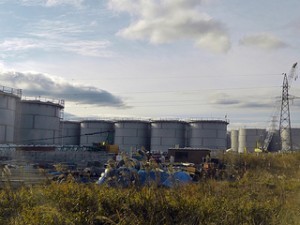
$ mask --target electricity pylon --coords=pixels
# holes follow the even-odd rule
[[[281,106],[280,115],[279,134],[281,142],[281,147],[282,151],[292,151],[293,149],[292,137],[291,130],[290,110],[289,105],[289,99],[290,101],[289,94],[289,86],[287,76],[288,75],[284,74],[283,73],[284,77],[282,89]]]

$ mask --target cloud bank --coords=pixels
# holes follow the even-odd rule
[[[271,34],[265,33],[261,33],[263,34],[255,34],[247,36],[246,36],[240,40],[240,45],[246,46],[249,47],[254,47],[265,50],[275,50],[288,47],[288,44],[287,44],[275,36]]]
[[[132,20],[131,24],[127,27],[119,31],[118,34],[124,38],[135,40],[147,40],[153,44],[161,44],[170,43],[179,40],[192,40],[197,47],[207,49],[214,52],[227,52],[230,48],[230,40],[226,28],[223,23],[214,19],[207,14],[200,12],[200,6],[202,1],[198,0],[176,0],[162,0],[154,1],[138,0],[134,1],[130,0],[109,0],[109,9],[118,12],[124,12],[130,15]]]
[[[38,73],[27,73],[7,71],[0,71],[0,80],[8,86],[19,89],[23,89],[23,95],[28,96],[35,97],[40,96],[58,99],[64,99],[67,101],[75,102],[84,104],[88,104],[102,106],[120,107],[124,107],[125,105],[121,98],[112,94],[107,91],[96,88],[92,86],[88,86],[76,85],[70,83],[61,78],[52,76],[46,74]]]
[[[215,106],[226,107],[226,106],[231,107],[239,108],[243,109],[254,108],[258,109],[259,108],[268,108],[272,109],[273,106],[274,108],[274,102],[273,102],[269,99],[262,99],[258,97],[242,96],[237,97],[229,95],[225,93],[220,93],[213,95],[209,96],[209,102]]]

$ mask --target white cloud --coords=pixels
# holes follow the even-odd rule
[[[48,39],[46,38],[42,39],[14,38],[12,39],[8,39],[0,42],[0,48],[1,54],[0,58],[5,58],[8,56],[15,56],[22,53],[27,51],[40,49],[41,50],[50,52],[54,51],[58,51],[69,52],[74,53],[78,55],[96,57],[111,57],[115,54],[112,51],[108,50],[111,44],[109,41],[105,40],[93,41],[95,40],[80,40],[64,38],[58,39]]]
[[[240,40],[240,45],[246,46],[249,47],[254,47],[266,50],[274,50],[282,48],[288,47],[288,45],[277,37],[272,34],[266,33],[262,33],[260,34],[255,34],[247,36],[246,36]]]
[[[73,6],[79,8],[81,7],[84,0],[20,0],[21,4],[29,6],[36,5],[40,5],[48,7],[52,7],[64,5],[68,5]]]
[[[230,40],[225,26],[220,22],[214,19],[205,13],[201,13],[199,9],[201,1],[191,0],[180,0],[176,1],[172,0],[160,0],[156,1],[136,0],[137,1],[129,0],[120,1],[118,0],[110,0],[108,5],[111,10],[128,13],[131,15],[132,21],[129,26],[119,31],[118,35],[128,39],[139,40],[147,40],[151,43],[156,44],[161,44],[173,42],[177,40],[192,40],[197,47],[206,48],[215,52],[225,52],[229,50],[230,46]]]
[[[0,51],[4,52],[13,51],[20,51],[37,48],[41,47],[39,44],[34,41],[30,39],[14,38],[6,40],[0,42]]]
[[[20,38],[10,38],[0,41],[0,49],[1,53],[0,58],[5,58],[8,56],[14,56],[21,53],[39,49],[41,50],[50,52],[57,51],[69,52],[84,56],[101,57],[110,57],[115,54],[109,50],[111,42],[107,40],[90,40],[85,38],[87,33],[88,28],[81,25],[57,20],[50,21],[48,20],[43,20],[36,23],[28,24],[25,30],[26,37]]]
[[[107,50],[106,49],[110,46],[110,42],[108,41],[94,41],[86,40],[82,40],[80,41],[75,41],[63,44],[60,46],[64,51],[73,52],[77,54],[85,56],[102,57],[109,57],[113,55],[113,53]]]
[[[46,6],[53,7],[51,6],[66,5],[71,5],[77,7],[81,7],[82,4],[84,0],[46,0]]]

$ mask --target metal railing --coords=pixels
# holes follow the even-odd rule
[[[0,86],[0,91],[6,93],[14,95],[21,98],[22,96],[22,89],[16,89],[4,86]]]
[[[27,96],[23,96],[22,100],[29,101],[38,101],[46,103],[48,102],[59,105],[63,107],[64,107],[65,103],[65,100],[63,99],[53,99],[45,97],[40,96],[34,97]]]

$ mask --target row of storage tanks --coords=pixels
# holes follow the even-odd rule
[[[119,146],[120,150],[128,150],[139,149],[143,147],[152,151],[166,151],[170,148],[179,147],[205,148],[218,150],[225,149],[227,145],[227,122],[219,120],[198,120],[186,122],[187,121],[173,120],[155,120],[151,121],[135,120],[119,120],[115,121],[99,120],[88,120],[79,122],[63,121],[63,144],[72,144],[79,143],[86,146],[93,144],[91,143],[105,141],[109,134],[104,131],[113,131],[113,143]],[[85,135],[92,133],[100,132],[103,131],[104,133],[92,135]],[[81,132],[76,136],[76,132]],[[75,138],[80,135],[80,139]],[[68,136],[73,136],[69,138]]]
[[[120,149],[126,150],[144,147],[148,149],[160,151],[166,151],[170,148],[179,147],[204,148],[222,150],[229,148],[236,152],[253,151],[257,144],[265,135],[265,129],[245,129],[233,130],[227,134],[227,121],[219,120],[192,120],[188,121],[172,120],[154,120],[150,121],[136,120],[119,120],[115,121],[103,120],[65,121],[62,120],[62,114],[64,107],[64,102],[33,100],[22,100],[20,90],[10,89],[0,88],[0,144],[24,144],[77,145],[89,146],[107,140],[107,138],[112,139],[112,143],[119,146]],[[300,129],[292,129],[292,137],[294,148],[299,148],[300,136]],[[276,150],[280,149],[280,139],[278,135],[275,135],[271,143],[270,148]],[[113,131],[109,133],[105,131]]]
[[[9,91],[0,90],[0,144],[21,144],[29,145],[33,144],[62,145],[77,145],[90,146],[94,143],[100,143],[110,138],[113,144],[118,145],[121,150],[126,150],[143,148],[160,151],[166,151],[172,147],[187,147],[198,148],[221,149],[226,149],[227,145],[227,121],[219,120],[197,120],[191,121],[169,120],[155,120],[151,121],[137,120],[95,120],[73,121],[62,121],[62,113],[64,106],[63,101],[57,102],[37,100],[22,100],[20,95],[16,94],[13,89]]]

